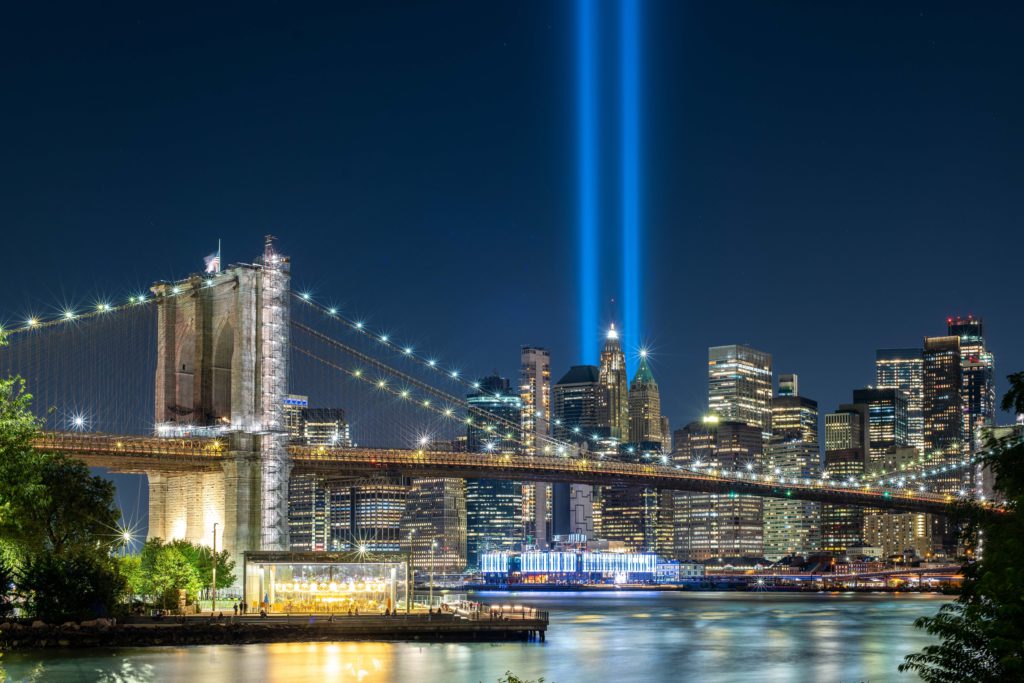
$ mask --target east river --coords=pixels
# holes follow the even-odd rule
[[[507,669],[522,677],[556,683],[678,681],[786,681],[840,682],[917,680],[896,670],[904,655],[930,643],[929,636],[912,626],[916,617],[934,614],[946,598],[930,594],[660,593],[594,593],[477,594],[480,601],[498,604],[520,602],[551,611],[551,624],[546,643],[428,644],[379,642],[303,643],[106,650],[50,654],[6,653],[0,661],[10,681],[139,681],[196,683],[200,681],[280,681],[290,683],[332,681],[372,683],[437,681],[494,683]]]

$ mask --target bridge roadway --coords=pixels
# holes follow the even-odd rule
[[[326,475],[398,475],[412,477],[484,478],[535,481],[570,482],[595,485],[630,484],[662,489],[723,494],[744,494],[912,512],[946,514],[952,501],[949,496],[907,491],[881,491],[835,487],[820,480],[803,480],[799,483],[780,483],[749,475],[734,478],[694,472],[669,466],[595,459],[521,455],[517,456],[396,449],[338,448],[292,446],[294,472],[320,472]],[[42,450],[67,454],[91,466],[108,468],[119,472],[152,473],[216,471],[228,455],[226,441],[212,438],[163,438],[87,433],[46,432],[35,443]]]

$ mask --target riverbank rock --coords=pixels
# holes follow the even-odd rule
[[[32,622],[31,627],[34,628],[43,628],[47,627],[47,625],[44,621],[40,620],[36,620]]]

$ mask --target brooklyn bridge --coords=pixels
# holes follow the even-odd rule
[[[319,473],[332,477],[386,476],[484,478],[600,485],[633,484],[657,489],[788,498],[889,510],[945,514],[954,497],[928,492],[928,479],[946,472],[950,465],[933,466],[925,458],[918,468],[853,480],[791,478],[755,467],[729,470],[675,464],[665,455],[627,462],[591,451],[584,445],[523,433],[520,426],[477,411],[462,396],[475,386],[468,373],[409,347],[291,286],[290,262],[268,237],[263,254],[253,263],[158,283],[117,303],[102,300],[86,311],[70,309],[30,317],[4,330],[8,345],[0,351],[0,371],[24,376],[47,428],[36,444],[41,449],[65,454],[110,471],[147,475],[149,491],[149,535],[205,542],[214,522],[223,530],[223,546],[236,556],[249,549],[279,550],[288,548],[288,479],[296,473]],[[350,408],[373,431],[364,447],[297,446],[290,443],[284,417],[285,397],[298,382],[297,374]],[[440,437],[475,424],[502,440],[519,441],[517,452],[466,453],[439,447]]]

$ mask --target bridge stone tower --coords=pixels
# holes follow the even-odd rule
[[[276,252],[272,238],[268,236],[262,257],[257,264],[237,265],[217,274],[196,275],[183,282],[155,284],[152,288],[158,307],[158,346],[155,391],[155,419],[159,436],[221,435],[228,449],[221,472],[150,475],[149,536],[192,541],[211,545],[214,523],[218,523],[218,547],[226,549],[239,561],[245,549],[279,550],[288,548],[287,489],[291,467],[282,404],[288,385],[290,260]]]

